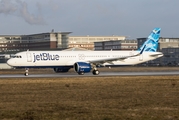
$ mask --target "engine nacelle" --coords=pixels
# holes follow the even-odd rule
[[[68,72],[71,67],[57,67],[53,69],[55,70],[54,71],[57,73],[59,73]]]
[[[77,73],[82,73],[80,72],[87,73],[91,71],[91,64],[89,63],[82,62],[78,62],[74,64],[74,68]]]

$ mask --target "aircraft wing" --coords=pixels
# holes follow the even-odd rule
[[[128,58],[138,56],[141,54],[139,52],[139,54],[127,56],[121,57],[112,58],[102,59],[94,60],[88,61],[89,63],[98,64],[108,63],[112,63],[114,61],[121,60],[121,61]]]
[[[146,46],[146,44],[143,48],[138,54],[126,56],[121,57],[111,58],[102,59],[87,61],[90,63],[92,63],[96,65],[99,64],[108,63],[112,63],[112,61],[114,61],[121,60],[121,61],[128,58],[138,56],[142,54]]]

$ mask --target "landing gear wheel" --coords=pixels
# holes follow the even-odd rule
[[[99,70],[94,70],[92,71],[93,75],[99,75],[100,71],[99,73]]]
[[[26,76],[28,76],[28,73],[26,72],[23,74]]]
[[[80,72],[77,74],[81,75],[84,75],[84,72]]]

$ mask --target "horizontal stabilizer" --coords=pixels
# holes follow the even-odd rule
[[[157,56],[155,57],[162,55],[163,57],[163,54],[162,53],[158,53],[156,54],[152,54],[149,56],[153,57]]]

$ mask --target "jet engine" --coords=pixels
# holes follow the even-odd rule
[[[92,68],[91,69],[91,64],[90,63],[80,62],[76,62],[74,65],[74,69],[78,74],[83,75],[85,73],[86,73],[90,72]]]

